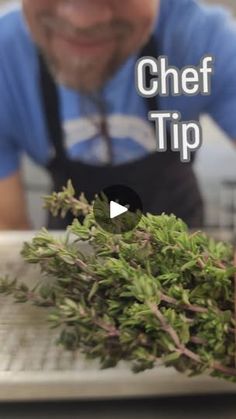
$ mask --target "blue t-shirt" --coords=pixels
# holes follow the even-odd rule
[[[158,54],[167,55],[170,64],[181,68],[192,65],[199,65],[201,57],[207,54],[215,55],[215,73],[212,79],[212,94],[208,96],[199,95],[194,97],[180,96],[160,97],[158,101],[160,110],[177,110],[181,112],[183,121],[198,120],[202,113],[209,113],[232,139],[236,138],[236,26],[228,12],[217,6],[211,7],[194,0],[161,0],[161,7],[155,27],[155,35],[158,42]],[[42,166],[46,166],[54,152],[50,144],[41,103],[38,80],[39,70],[36,49],[25,23],[20,5],[2,13],[0,17],[0,178],[6,177],[19,168],[21,154],[26,153],[33,161]],[[138,95],[134,80],[134,67],[138,56],[131,56],[115,75],[104,87],[104,96],[109,108],[108,121],[109,132],[112,142],[116,164],[136,159],[156,149],[157,145],[154,131],[148,119],[147,105],[142,97]],[[61,118],[65,134],[66,151],[71,159],[78,159],[96,164],[103,164],[106,159],[105,143],[98,135],[96,125],[96,111],[90,109],[90,119],[83,112],[80,93],[58,85],[61,108]]]

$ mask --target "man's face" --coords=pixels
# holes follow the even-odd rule
[[[56,79],[71,88],[87,93],[99,90],[129,56],[144,45],[153,29],[153,25],[156,19],[160,0],[23,0],[24,13],[33,38],[42,51]]]

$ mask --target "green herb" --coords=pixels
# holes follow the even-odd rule
[[[71,182],[61,192],[45,198],[45,205],[55,215],[60,214],[64,216],[71,210],[75,217],[82,214],[85,218],[82,223],[76,219],[68,228],[63,239],[56,238],[44,228],[30,243],[25,243],[22,252],[24,259],[30,263],[39,265],[43,274],[41,282],[31,290],[25,285],[7,278],[0,279],[0,292],[14,295],[17,302],[30,301],[35,304],[47,307],[51,326],[60,328],[59,343],[69,350],[80,349],[89,358],[98,358],[103,368],[114,366],[121,360],[129,361],[133,370],[137,372],[162,364],[175,367],[179,371],[194,375],[206,373],[236,382],[235,351],[235,324],[234,303],[235,299],[234,280],[236,269],[233,263],[233,247],[229,244],[215,241],[202,232],[190,233],[186,225],[173,215],[154,216],[149,214],[143,216],[138,227],[133,231],[120,235],[113,235],[102,230],[97,224],[93,214],[92,208],[83,195],[77,200]],[[82,252],[81,242],[89,243],[90,251]]]

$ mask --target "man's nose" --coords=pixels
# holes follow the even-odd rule
[[[57,14],[61,19],[65,19],[75,26],[82,28],[87,28],[98,24],[107,23],[111,21],[112,17],[112,0],[63,0],[58,3]]]

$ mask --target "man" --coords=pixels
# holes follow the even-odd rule
[[[53,189],[60,189],[70,177],[78,192],[84,191],[90,200],[103,188],[111,184],[124,184],[136,190],[142,199],[145,211],[174,213],[182,218],[191,226],[200,226],[203,221],[202,202],[192,164],[180,163],[178,154],[169,150],[165,153],[157,153],[154,130],[147,118],[148,110],[164,109],[180,111],[184,120],[197,120],[202,112],[209,113],[232,139],[236,139],[236,29],[225,12],[217,7],[212,8],[193,0],[127,0],[123,2],[115,0],[22,0],[22,7],[2,15],[0,25],[0,198],[0,229],[24,229],[30,227],[25,202],[20,171],[20,157],[23,152],[28,154],[35,162],[48,170],[53,180]],[[215,72],[212,82],[212,94],[208,96],[174,96],[154,98],[147,100],[138,95],[134,80],[134,70],[137,59],[144,55],[167,55],[170,64],[180,68],[198,64],[205,54],[213,55],[215,59]],[[65,223],[50,220],[49,227],[54,228],[63,228]]]

